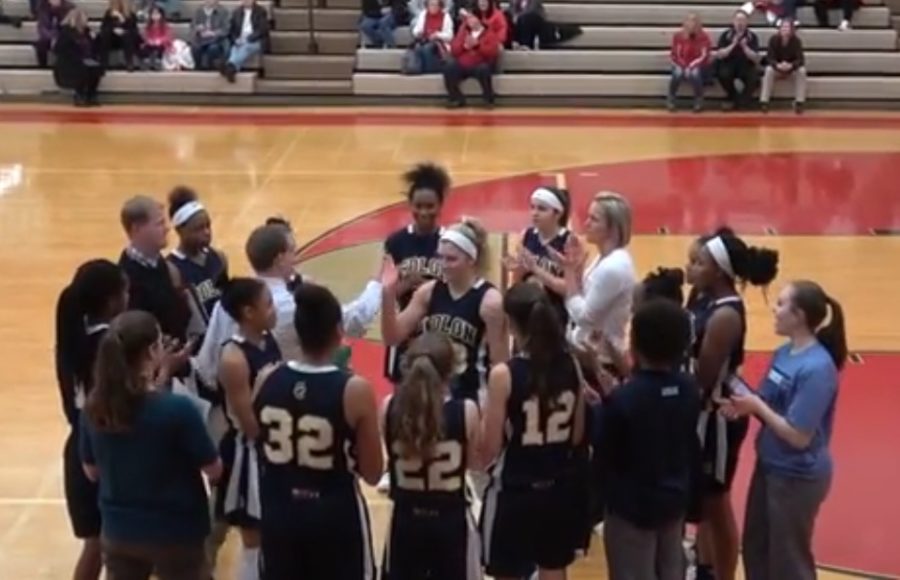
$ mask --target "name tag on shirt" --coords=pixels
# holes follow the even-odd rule
[[[776,368],[772,367],[767,375],[767,379],[777,386],[782,386],[782,384],[788,381],[788,377],[783,373]]]
[[[679,395],[680,390],[679,386],[676,385],[664,387],[661,391],[661,396],[665,398],[674,397]]]

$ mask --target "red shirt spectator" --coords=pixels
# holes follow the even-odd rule
[[[475,8],[474,13],[484,25],[494,33],[501,45],[505,44],[507,40],[509,23],[503,12],[498,8],[495,0],[478,0]]]
[[[173,40],[173,35],[170,27],[162,11],[156,5],[151,9],[149,22],[147,23],[144,34],[144,39],[146,44],[151,47],[169,48]]]
[[[494,65],[498,58],[501,44],[495,32],[482,24],[480,30],[476,28],[481,21],[467,18],[461,25],[451,44],[451,52],[457,63],[464,68],[473,68],[482,64]],[[473,27],[472,22],[478,23]]]
[[[704,30],[692,18],[685,22],[685,28],[674,35],[671,51],[671,59],[673,64],[682,68],[688,68],[698,66],[706,63],[710,52],[711,42]]]

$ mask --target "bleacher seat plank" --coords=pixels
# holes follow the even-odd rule
[[[0,67],[37,67],[37,59],[33,47],[27,44],[0,44]],[[110,56],[110,63],[113,68],[120,68],[124,66],[124,59],[121,51],[115,51]],[[260,68],[260,60],[259,56],[253,56],[245,64],[244,68],[254,70]]]
[[[235,84],[229,83],[216,72],[134,72],[114,71],[109,73],[102,79],[99,92],[132,93],[183,94],[189,93],[198,94],[250,94],[254,92],[256,73],[246,72],[238,74]],[[14,94],[31,94],[58,91],[51,70],[12,70],[0,70],[0,92]]]
[[[271,79],[288,80],[307,80],[311,79],[324,80],[346,80],[351,77],[354,69],[355,60],[354,56],[326,55],[266,55],[264,59],[266,77]]]
[[[635,73],[666,73],[670,67],[670,56],[668,51],[658,50],[539,50],[535,51],[505,51],[500,61],[500,70],[507,73],[597,72],[602,73],[630,72]],[[820,52],[811,51],[806,53],[807,66],[811,75],[828,74],[846,74],[869,75],[885,74],[900,75],[900,52],[865,53]],[[358,72],[386,72],[395,73],[400,72],[404,50],[358,49],[356,59],[356,67]]]
[[[568,74],[550,75],[500,74],[495,77],[494,86],[498,96],[544,97],[649,97],[663,99],[668,85],[667,75],[609,74]],[[808,95],[809,99],[852,100],[900,100],[900,77],[820,77],[808,79]],[[438,97],[446,95],[441,75],[405,76],[373,73],[358,73],[353,76],[354,94],[370,96],[426,97]],[[776,84],[775,97],[790,97],[793,93],[792,83],[782,82]],[[470,79],[463,87],[467,94],[478,95],[478,85]],[[722,90],[717,85],[708,91],[709,96],[722,96]],[[689,94],[689,89],[684,86],[684,94]]]
[[[37,30],[35,22],[25,22],[21,28],[14,28],[6,25],[0,26],[0,43],[26,43],[33,42],[37,37]],[[172,23],[174,37],[184,40],[190,40],[190,27],[188,23]],[[95,32],[99,30],[100,23],[96,21],[91,21],[90,26]]]
[[[314,17],[315,29],[321,31],[352,31],[357,29],[360,16],[360,9],[330,9],[328,10],[314,10]],[[309,30],[309,15],[307,9],[291,9],[275,8],[272,13],[278,30]]]
[[[84,10],[90,19],[101,19],[108,6],[108,0],[79,0],[74,3]],[[4,12],[9,15],[23,18],[30,17],[30,13],[28,0],[4,0],[3,5]],[[183,0],[179,20],[189,21],[197,9],[203,5],[202,0]],[[231,11],[240,5],[240,0],[221,0],[219,4]],[[259,4],[269,10],[272,4],[271,0],[261,0]]]

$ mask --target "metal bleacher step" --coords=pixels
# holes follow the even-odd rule
[[[229,83],[216,72],[183,71],[179,72],[140,72],[108,71],[102,81],[99,89],[105,93],[208,94],[250,94],[254,92],[257,73],[249,72],[238,73],[235,83]],[[50,70],[6,70],[0,70],[0,93],[19,94],[32,94],[59,91]]]
[[[666,74],[498,74],[494,80],[494,88],[499,96],[543,98],[564,97],[647,97],[663,99],[669,79]],[[885,101],[900,99],[900,77],[812,77],[808,79],[808,98],[813,99],[844,100],[848,99]],[[442,77],[438,75],[404,76],[394,74],[356,73],[353,78],[354,94],[369,96],[419,97],[440,97],[446,95]],[[788,82],[776,83],[775,97],[793,97],[793,84]],[[477,82],[469,80],[463,87],[467,94],[478,94]],[[706,93],[711,97],[722,96],[721,87],[715,86]],[[689,91],[687,87],[683,87],[685,96]]]
[[[354,53],[359,43],[359,34],[355,32],[318,32],[314,35],[318,46],[319,54],[338,54],[349,55]],[[310,52],[310,36],[308,32],[292,31],[272,31],[270,37],[270,50],[272,54],[305,54]]]
[[[360,9],[315,9],[313,14],[315,29],[319,31],[356,31],[358,27]],[[272,12],[277,30],[282,31],[290,30],[299,31],[309,30],[309,11],[305,9],[293,9],[275,8]]]
[[[76,4],[85,12],[90,19],[101,19],[109,4],[107,0],[77,0]],[[29,0],[4,0],[3,5],[4,14],[21,18],[30,18]],[[203,0],[183,0],[181,5],[179,21],[189,21],[196,10],[203,5]],[[240,0],[220,0],[220,5],[231,11],[240,6]],[[259,4],[270,11],[272,0],[260,0]]]
[[[536,51],[507,51],[503,53],[499,65],[500,71],[508,73],[666,73],[670,67],[670,56],[667,50],[540,50]],[[864,75],[900,75],[900,52],[864,53],[809,51],[805,54],[808,68],[815,75],[835,74]],[[404,50],[400,49],[358,49],[356,59],[357,72],[400,72]]]
[[[338,80],[278,80],[266,78],[257,80],[255,93],[265,95],[304,95],[327,96],[349,96],[353,94],[352,79]]]
[[[267,79],[290,80],[349,80],[354,72],[355,56],[321,55],[268,55],[263,58]]]

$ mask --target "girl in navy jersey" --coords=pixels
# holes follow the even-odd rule
[[[439,224],[440,213],[450,186],[450,180],[445,170],[433,164],[423,164],[415,167],[404,175],[404,180],[407,184],[406,196],[412,217],[412,223],[394,232],[386,239],[384,247],[385,254],[390,257],[398,273],[397,299],[400,309],[405,308],[411,299],[414,291],[426,281],[440,279],[442,268],[437,253],[438,245],[442,230]],[[399,362],[403,349],[403,344],[386,349],[385,376],[395,383],[400,380]]]
[[[454,366],[454,351],[450,339],[439,333],[425,333],[412,341],[404,359],[403,379],[393,396],[386,399],[383,408],[383,433],[388,455],[388,470],[391,480],[392,515],[384,553],[383,576],[384,580],[472,580],[481,578],[478,537],[467,503],[465,473],[477,460],[479,430],[477,405],[472,401],[451,398],[450,383]]]
[[[93,368],[100,340],[106,332],[112,319],[125,310],[128,300],[128,287],[127,278],[118,266],[108,260],[92,260],[79,266],[72,281],[63,291],[58,300],[56,316],[56,368],[63,408],[71,429],[64,447],[64,484],[67,509],[75,536],[84,542],[74,573],[75,580],[98,580],[102,566],[100,541],[101,519],[98,504],[97,484],[88,480],[82,468],[79,453],[79,424],[82,408],[93,383]]]
[[[509,349],[500,293],[482,277],[486,256],[486,232],[476,220],[468,218],[446,230],[441,235],[438,251],[444,279],[426,282],[414,292],[407,307],[397,313],[398,274],[394,268],[386,268],[383,276],[382,317],[382,335],[385,343],[391,346],[402,343],[418,331],[430,331],[442,333],[452,339],[457,355],[457,376],[454,385],[454,396],[477,400],[488,363],[495,364],[507,360]]]
[[[252,392],[258,373],[266,366],[280,362],[281,351],[269,331],[275,326],[276,315],[271,294],[263,281],[247,278],[236,278],[229,283],[222,298],[222,307],[239,324],[239,333],[228,340],[223,347],[219,368],[219,381],[224,392],[229,427],[219,446],[224,468],[222,483],[216,488],[216,516],[232,525],[240,528],[243,548],[239,567],[238,580],[257,580],[259,566],[259,520],[261,516],[258,476],[259,466],[256,443],[259,432],[259,426],[253,411]]]
[[[222,293],[222,289],[228,278],[228,264],[225,256],[221,251],[211,247],[211,222],[209,214],[199,201],[196,193],[188,187],[178,186],[170,193],[168,211],[171,222],[179,237],[179,245],[167,258],[179,271],[182,283],[188,294],[188,300],[191,310],[191,318],[188,328],[188,338],[197,337],[197,344],[201,344],[211,314]]]
[[[254,405],[255,415],[260,427],[262,574],[262,580],[296,580],[300,578],[338,580],[371,580],[375,572],[367,508],[358,486],[358,475],[374,486],[384,469],[374,390],[367,380],[334,366],[333,359],[342,339],[342,307],[328,289],[306,282],[295,293],[296,307],[294,323],[302,351],[301,360],[292,360],[260,375]]]
[[[540,580],[564,579],[582,531],[575,523],[588,506],[575,504],[572,498],[585,499],[577,492],[573,479],[575,450],[582,440],[584,428],[583,378],[565,339],[564,332],[543,290],[533,284],[518,283],[507,292],[503,303],[514,335],[523,352],[491,370],[483,423],[483,459],[493,462],[489,472],[491,480],[486,493],[481,519],[484,559],[487,573],[498,578],[523,578],[537,566]]]
[[[728,420],[717,411],[717,401],[728,398],[732,394],[729,384],[736,376],[743,362],[746,330],[746,310],[737,288],[747,283],[757,286],[766,286],[775,279],[778,269],[778,252],[749,246],[729,229],[722,229],[709,238],[702,238],[691,258],[687,269],[696,299],[691,306],[694,322],[693,371],[705,405],[698,428],[703,446],[702,470],[700,486],[702,521],[698,535],[699,557],[698,580],[710,577],[708,564],[712,564],[716,580],[733,580],[738,560],[738,531],[731,505],[730,490],[737,466],[739,450],[748,430],[748,419]]]
[[[506,267],[512,270],[515,281],[531,279],[544,285],[564,324],[568,321],[568,314],[565,308],[566,285],[563,269],[557,255],[563,252],[570,233],[567,227],[570,211],[570,196],[566,189],[543,186],[535,190],[531,196],[531,208],[532,226],[523,232],[517,256],[505,260]]]

